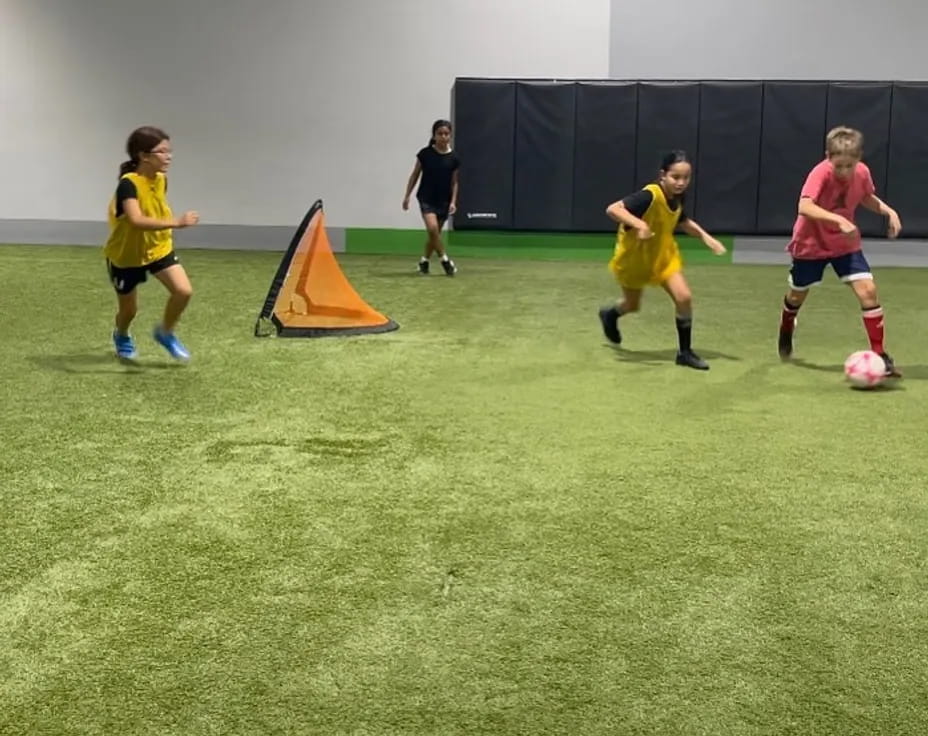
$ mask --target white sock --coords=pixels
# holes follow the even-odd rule
[[[449,261],[450,259],[447,254],[443,254],[441,258],[442,261],[445,262]]]

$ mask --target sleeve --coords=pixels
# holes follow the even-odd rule
[[[418,152],[416,157],[420,164],[424,167],[426,163],[426,157],[428,149],[426,148],[421,148]]]
[[[876,192],[875,187],[869,167],[862,163],[861,164],[863,176],[864,192],[865,196],[874,195]]]
[[[122,178],[118,184],[115,196],[115,213],[117,217],[121,217],[124,211],[123,206],[123,201],[127,199],[137,199],[138,195],[136,186],[130,179]]]
[[[625,197],[621,200],[627,210],[636,217],[641,218],[653,201],[653,195],[648,189],[643,189]]]
[[[455,171],[459,169],[461,164],[460,159],[455,153],[452,165],[452,171]]]
[[[116,195],[116,201],[119,206],[126,199],[137,199],[138,197],[137,189],[135,185],[130,179],[122,178],[117,186]]]
[[[809,174],[802,188],[799,199],[808,198],[817,203],[822,192],[827,179],[828,171],[826,167],[822,166],[816,166]]]

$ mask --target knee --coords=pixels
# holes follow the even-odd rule
[[[692,295],[689,289],[682,289],[675,293],[673,299],[678,311],[686,313],[692,309]]]
[[[186,302],[190,300],[193,294],[192,285],[186,284],[185,285],[177,286],[172,290],[172,296],[176,299]]]
[[[874,281],[866,281],[864,282],[859,282],[855,290],[860,301],[863,307],[871,307],[876,306],[879,302],[878,292]]]
[[[798,308],[803,304],[808,294],[808,291],[801,291],[793,289],[790,289],[785,298],[785,300],[791,307]]]

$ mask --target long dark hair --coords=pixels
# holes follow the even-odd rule
[[[131,133],[126,144],[126,149],[129,159],[121,164],[119,168],[119,176],[121,177],[127,173],[136,171],[140,161],[140,154],[149,153],[161,142],[169,139],[169,135],[159,128],[151,126],[144,126],[138,128]]]
[[[435,136],[438,130],[443,127],[447,127],[449,129],[449,133],[452,129],[452,125],[450,121],[442,119],[439,119],[434,122],[431,129],[431,136],[429,142],[429,146],[434,145],[436,141]]]
[[[685,150],[676,149],[668,152],[661,160],[660,171],[665,172],[669,170],[674,164],[683,162],[692,164],[691,159]]]

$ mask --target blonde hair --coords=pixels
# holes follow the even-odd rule
[[[859,130],[844,126],[838,126],[829,131],[826,137],[826,148],[828,157],[839,155],[849,155],[856,158],[861,158],[863,150],[863,135]]]

